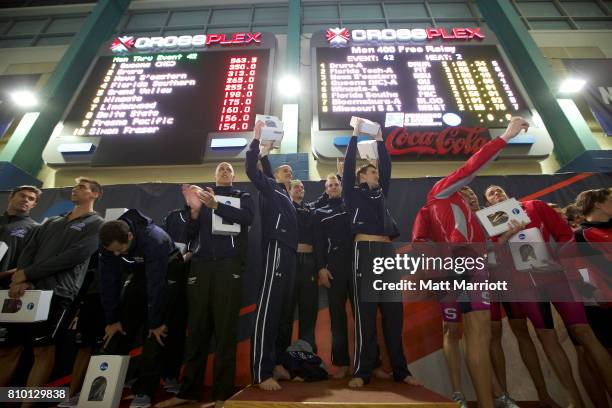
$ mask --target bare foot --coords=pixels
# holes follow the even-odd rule
[[[289,380],[291,379],[290,374],[282,365],[276,365],[273,370],[273,375],[274,379],[279,380]]]
[[[183,399],[177,397],[173,397],[173,398],[163,401],[159,403],[154,406],[156,408],[160,408],[173,407],[197,402],[195,400],[191,400]]]
[[[423,383],[414,377],[410,375],[403,379],[403,383],[404,382],[409,385],[418,386],[423,386]]]
[[[297,376],[293,378],[292,381],[297,382],[302,382],[306,381],[301,377]]]
[[[364,386],[364,380],[361,378],[354,377],[349,381],[348,386],[351,388],[360,388]]]
[[[375,369],[374,369],[372,374],[375,378],[382,379],[390,379],[392,378],[391,374],[390,374],[386,372],[381,368],[377,368]]]
[[[333,376],[334,379],[342,379],[346,377],[347,376],[349,367],[347,366],[339,366],[339,368],[338,370]]]
[[[282,388],[278,382],[273,378],[269,378],[259,384],[258,385],[260,389],[267,391],[277,391],[282,389]]]

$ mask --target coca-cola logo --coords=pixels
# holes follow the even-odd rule
[[[385,143],[389,154],[394,155],[403,155],[410,154],[443,156],[448,155],[454,156],[459,155],[469,156],[478,151],[490,138],[487,128],[476,127],[472,128],[468,127],[458,126],[456,127],[448,127],[440,131],[411,131],[407,128],[395,128],[388,136]]]

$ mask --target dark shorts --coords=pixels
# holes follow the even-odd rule
[[[509,304],[511,313],[508,317],[512,319],[523,319],[528,318],[536,329],[554,329],[554,323],[552,315],[551,304],[547,302],[513,302]]]
[[[523,311],[520,306],[520,303],[506,302],[493,302],[492,305],[492,315],[494,314],[500,318],[491,320],[501,320],[501,314],[502,307],[508,319],[525,319],[526,317]]]
[[[476,311],[486,311],[491,310],[491,294],[487,291],[468,291],[464,292],[449,292],[440,296],[439,305],[443,320],[450,323],[462,322],[462,315]],[[463,276],[457,279],[474,283],[479,282],[484,282],[488,276],[488,272],[484,270],[469,276]]]
[[[75,343],[80,347],[96,347],[102,345],[106,325],[104,311],[100,299],[100,295],[96,293],[86,295],[79,303],[77,313],[76,327],[71,327],[75,332]]]
[[[0,327],[0,348],[10,348],[22,345],[27,345],[35,347],[53,345],[59,334],[66,330],[71,320],[71,307],[74,302],[70,299],[53,295],[50,306],[48,318],[46,321],[31,323],[3,323]]]
[[[451,323],[462,323],[462,314],[480,310],[486,310],[486,302],[483,302],[475,309],[473,302],[465,302],[461,303],[457,301],[452,302],[439,302],[439,308],[444,322]],[[501,313],[501,303],[490,302],[491,321],[501,321],[502,316]],[[507,314],[506,304],[504,304],[504,308]]]
[[[6,349],[21,346],[26,344],[28,340],[27,332],[22,328],[23,324],[15,323],[0,323],[0,349]]]

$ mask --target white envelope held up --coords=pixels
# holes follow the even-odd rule
[[[1,241],[0,242],[0,261],[2,261],[2,260],[8,251],[8,246],[5,242]],[[0,271],[0,272],[4,272],[2,271]]]
[[[490,236],[494,237],[504,233],[510,229],[510,221],[514,220],[520,223],[529,223],[530,219],[516,199],[512,198],[475,212],[480,222]]]
[[[284,135],[283,124],[277,117],[273,116],[264,115],[256,114],[256,122],[261,121],[265,123],[265,127],[262,128],[261,141],[264,142],[273,142],[273,147],[278,148],[280,147],[282,140]]]
[[[175,246],[180,252],[183,256],[187,251],[187,244],[178,242],[175,242]]]
[[[5,322],[28,323],[47,320],[53,291],[31,290],[26,290],[23,297],[15,299],[9,297],[9,290],[0,290],[0,322]]]
[[[230,223],[226,221],[221,217],[217,215],[213,209],[212,222],[212,235],[238,235],[241,230],[240,224],[236,223]],[[216,195],[216,200],[220,203],[226,204],[236,208],[240,208],[240,198],[236,197],[232,197],[226,196]]]
[[[122,215],[129,210],[125,208],[109,208],[105,210],[105,215],[104,217],[105,221],[112,221],[116,220]]]
[[[520,231],[508,240],[515,268],[520,271],[524,270],[528,270],[534,267],[543,267],[547,265],[546,261],[550,261],[550,256],[547,249],[539,229],[535,227]]]
[[[358,119],[361,119],[362,121],[360,128],[360,133],[366,134],[372,136],[376,136],[380,129],[380,125],[379,124],[363,118],[352,116],[350,122],[351,128],[356,128]]]
[[[378,160],[378,152],[377,141],[373,140],[362,141],[357,143],[357,146],[361,159],[372,160]]]
[[[78,407],[82,408],[115,408],[119,407],[129,363],[129,356],[111,355],[97,355],[90,358],[89,364],[78,403]]]

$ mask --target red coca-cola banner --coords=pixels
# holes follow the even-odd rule
[[[439,131],[422,130],[418,131],[413,131],[407,128],[396,128],[391,131],[386,139],[385,145],[390,155],[398,156],[411,154],[420,155],[445,156],[449,157],[458,156],[470,156],[481,148],[486,142],[490,140],[488,129],[479,127],[467,127],[460,126],[445,128]]]

